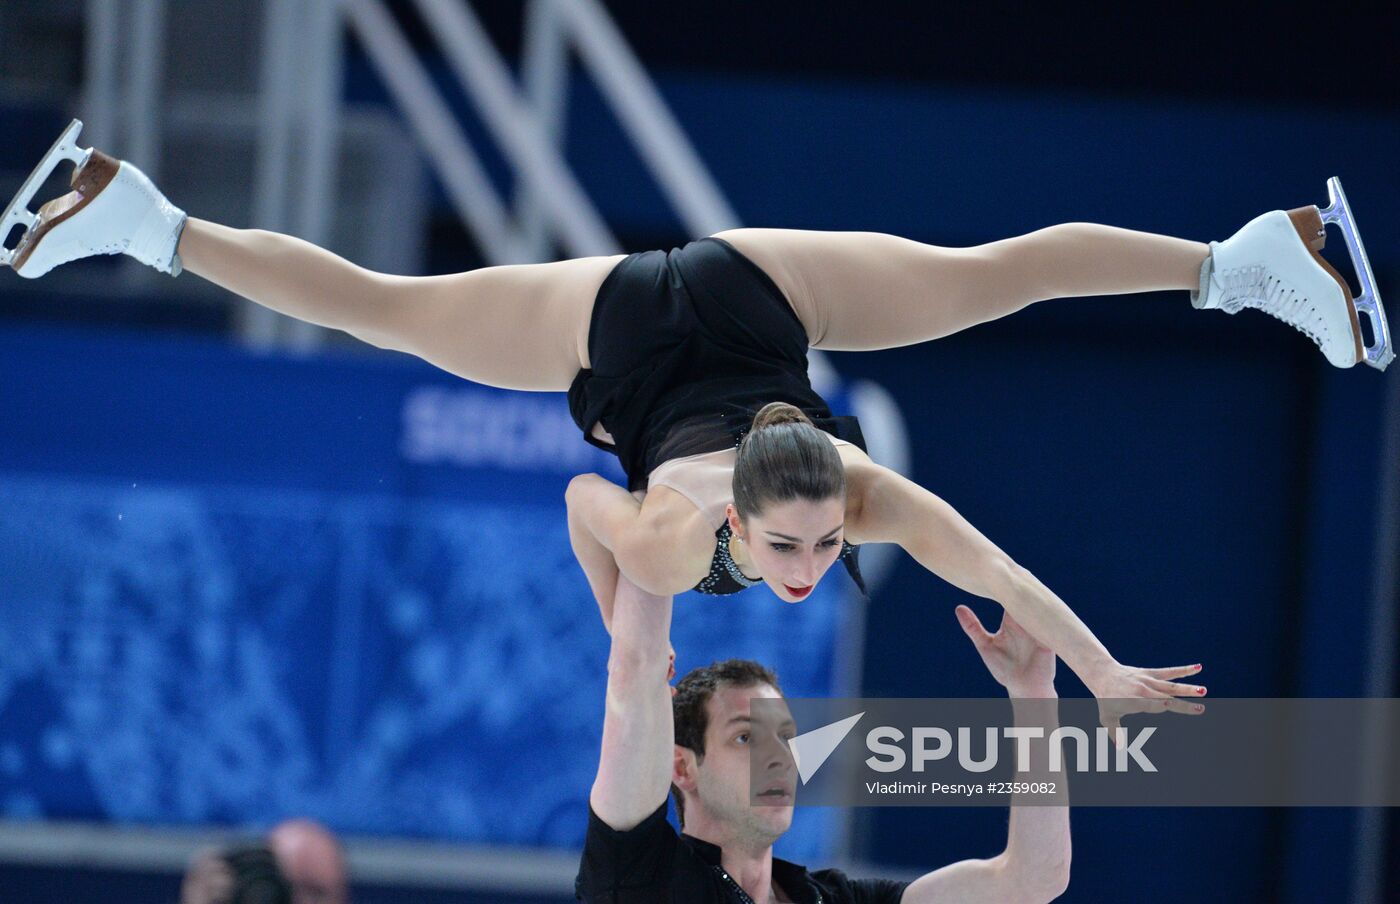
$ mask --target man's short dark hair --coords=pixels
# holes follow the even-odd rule
[[[698,763],[703,759],[705,752],[705,739],[709,718],[707,706],[710,699],[720,687],[746,688],[767,684],[782,693],[776,674],[766,667],[752,660],[730,659],[694,669],[685,675],[678,683],[672,700],[675,743],[694,752]],[[681,827],[684,828],[684,802],[681,790],[673,784],[672,792]]]

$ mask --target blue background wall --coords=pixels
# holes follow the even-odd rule
[[[15,328],[0,332],[10,442],[0,457],[0,589],[7,615],[0,627],[0,798],[6,817],[114,820],[120,823],[269,825],[290,813],[307,813],[346,833],[572,849],[582,834],[599,741],[608,645],[589,590],[570,553],[562,497],[569,476],[596,467],[622,477],[613,460],[583,442],[558,396],[525,395],[465,385],[413,359],[263,357],[207,341]],[[672,634],[681,670],[733,655],[771,661],[792,694],[833,694],[843,584],[829,582],[804,607],[731,603],[721,620],[702,597],[679,597]],[[794,858],[829,857],[828,817],[813,810],[790,841]]]

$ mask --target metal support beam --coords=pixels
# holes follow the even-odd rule
[[[332,240],[333,209],[336,197],[336,182],[339,170],[341,90],[343,67],[343,31],[337,0],[302,0],[303,26],[301,30],[303,52],[297,58],[302,101],[298,115],[304,139],[294,182],[298,201],[292,213],[292,227],[297,235],[317,245],[328,246]],[[324,343],[326,330],[303,321],[292,320],[288,322],[287,341],[295,348],[308,349]]]
[[[692,236],[702,236],[741,225],[653,84],[617,28],[597,0],[572,0],[559,6],[567,17],[580,56],[611,104],[620,121]]]
[[[260,61],[261,65],[258,111],[259,124],[254,179],[252,218],[258,228],[279,232],[288,232],[287,204],[292,140],[293,93],[287,89],[293,82],[293,57],[296,52],[296,28],[298,18],[296,4],[269,1],[264,3]],[[250,301],[244,301],[239,311],[239,329],[244,341],[256,347],[268,348],[278,344],[283,316]]]
[[[489,263],[495,264],[530,262],[529,248],[505,210],[481,164],[395,22],[378,0],[344,0],[344,6],[358,38],[419,140],[459,215],[472,231]]]
[[[84,139],[96,146],[111,148],[115,154],[121,112],[118,106],[125,92],[119,92],[120,74],[119,48],[122,42],[120,0],[89,0],[86,7],[85,42],[85,82],[83,92]]]
[[[264,11],[259,101],[259,129],[256,160],[253,217],[259,228],[289,233],[321,246],[329,244],[339,150],[340,86],[342,69],[341,20],[335,0],[305,0],[299,4],[266,0]],[[305,350],[323,343],[326,330],[250,303],[240,311],[240,327],[245,340],[256,346],[287,345]]]
[[[613,254],[619,250],[616,240],[537,122],[531,110],[520,100],[509,71],[469,6],[454,0],[417,0],[417,6],[434,32],[454,72],[473,100],[520,178],[531,186],[549,213],[568,256],[573,257]]]
[[[164,66],[165,0],[136,0],[131,12],[128,48],[129,79],[126,86],[126,108],[129,127],[123,138],[124,154],[139,162],[142,169],[152,180],[158,182],[161,164],[160,89]]]
[[[566,126],[566,101],[569,88],[569,52],[558,8],[558,0],[530,0],[526,6],[522,53],[521,78],[524,95],[534,115],[543,139],[556,149],[562,147]],[[547,260],[553,257],[546,210],[538,193],[523,182],[516,187],[515,216],[537,260]]]
[[[162,163],[162,79],[164,71],[166,15],[166,0],[88,0],[85,12],[86,45],[84,50],[86,70],[82,96],[85,141],[116,155],[136,162],[151,179],[159,180]],[[150,280],[151,273],[130,264],[122,269],[119,279],[129,287]]]

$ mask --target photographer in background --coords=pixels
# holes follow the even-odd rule
[[[310,820],[296,819],[283,822],[268,833],[264,843],[207,851],[197,857],[186,874],[181,891],[181,904],[348,904],[348,886],[343,855],[339,843],[326,828]]]

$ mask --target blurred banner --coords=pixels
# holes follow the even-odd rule
[[[13,328],[0,331],[0,417],[7,439],[0,447],[0,811],[8,820],[79,820],[168,825],[265,825],[287,815],[315,816],[341,832],[573,849],[581,845],[602,722],[608,641],[584,577],[570,553],[562,494],[571,475],[593,469],[620,480],[614,459],[584,443],[560,396],[499,391],[465,383],[408,358],[322,355],[312,359],[257,355],[206,340]],[[777,669],[787,692],[803,697],[836,694],[848,580],[838,573],[800,606],[783,605],[762,587],[729,599],[686,594],[676,605],[673,637],[680,673],[718,658],[753,657]],[[779,846],[779,855],[813,861],[829,856],[837,822],[831,813],[806,811]]]

